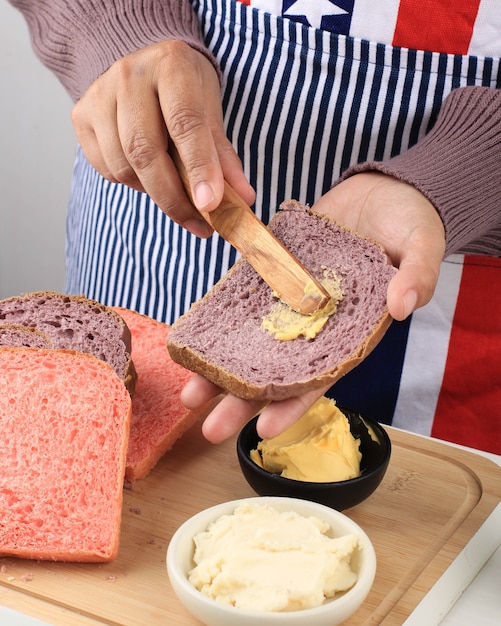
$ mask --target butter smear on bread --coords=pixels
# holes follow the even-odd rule
[[[268,314],[263,317],[262,325],[263,329],[271,333],[277,339],[283,341],[289,341],[302,336],[309,339],[314,339],[323,328],[330,316],[336,312],[338,304],[343,297],[339,279],[334,271],[323,267],[323,276],[319,281],[331,297],[326,306],[318,310],[311,315],[304,315],[294,310],[280,300],[275,303]]]

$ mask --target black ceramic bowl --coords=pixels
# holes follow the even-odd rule
[[[380,424],[368,418],[363,418],[357,413],[340,407],[350,423],[350,429],[354,437],[360,439],[361,463],[361,476],[352,479],[335,482],[305,482],[287,478],[271,473],[257,465],[250,457],[250,451],[256,448],[260,439],[256,430],[257,417],[247,423],[240,433],[237,442],[237,453],[240,465],[245,478],[258,495],[293,497],[317,502],[341,511],[359,504],[371,495],[379,485],[387,469],[391,454],[391,444],[388,434]],[[369,435],[368,425],[371,429],[378,442]]]

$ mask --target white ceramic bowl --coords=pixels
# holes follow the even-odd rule
[[[184,522],[173,535],[167,550],[167,569],[170,582],[177,597],[189,612],[207,626],[279,626],[334,626],[346,619],[356,611],[364,601],[372,586],[376,570],[376,555],[369,537],[353,520],[336,510],[318,503],[294,498],[265,496],[225,502],[202,511]],[[319,607],[289,612],[270,612],[246,610],[225,605],[206,596],[197,590],[188,580],[188,573],[193,567],[194,544],[193,537],[199,532],[205,531],[210,523],[222,516],[232,514],[238,505],[244,502],[254,502],[260,504],[267,504],[278,511],[294,511],[303,516],[314,516],[327,522],[332,530],[332,537],[353,534],[358,536],[362,547],[354,567],[358,575],[355,585],[345,593],[325,602]]]

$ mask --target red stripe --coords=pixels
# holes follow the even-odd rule
[[[465,256],[463,272],[451,334],[442,388],[437,405],[431,436],[501,455],[501,258]]]
[[[394,32],[393,45],[417,49],[454,54],[467,54],[479,6],[481,0],[449,0],[445,1],[429,0],[400,0],[396,26]]]

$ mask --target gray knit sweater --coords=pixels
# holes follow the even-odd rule
[[[343,176],[351,176],[361,171],[377,170],[408,182],[424,193],[440,213],[446,229],[447,246],[446,253],[465,251],[501,256],[501,90],[479,87],[468,87],[453,91],[445,101],[433,129],[415,146],[402,154],[384,162],[370,162],[351,167]],[[8,0],[23,13],[28,25],[35,51],[44,64],[55,73],[74,101],[78,100],[92,82],[120,58],[147,45],[169,39],[183,40],[207,56],[217,68],[216,61],[204,45],[197,18],[188,0],[122,0],[118,2],[101,0]]]

